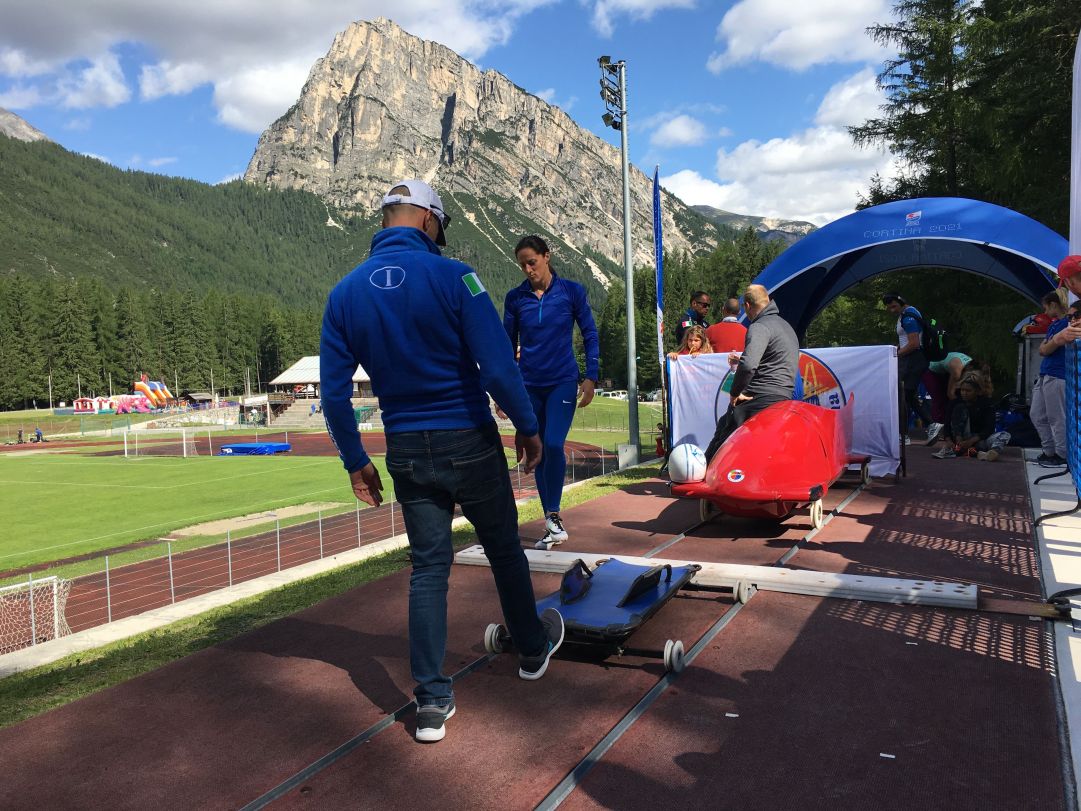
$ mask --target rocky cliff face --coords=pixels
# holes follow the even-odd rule
[[[43,140],[50,141],[48,137],[17,115],[0,107],[0,133],[9,137],[28,142]]]
[[[778,219],[739,214],[705,205],[694,205],[694,210],[711,221],[741,230],[751,226],[765,241],[781,240],[790,246],[818,228],[810,222]]]
[[[244,178],[251,182],[304,189],[350,211],[373,211],[392,182],[417,176],[433,184],[449,208],[467,221],[453,224],[448,238],[454,243],[454,229],[476,228],[510,257],[514,239],[524,231],[553,235],[573,250],[622,261],[622,192],[619,150],[575,124],[563,111],[530,94],[494,70],[482,71],[442,45],[416,38],[386,19],[355,23],[337,36],[328,54],[315,63],[297,103],[262,135]],[[673,250],[707,247],[715,235],[712,225],[665,192],[665,246]],[[632,229],[636,263],[652,261],[652,181],[632,167]]]

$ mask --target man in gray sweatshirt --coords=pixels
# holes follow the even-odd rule
[[[774,404],[792,398],[798,367],[799,343],[793,329],[781,316],[776,303],[770,300],[764,286],[751,284],[744,293],[744,309],[751,321],[747,332],[745,349],[739,359],[730,395],[730,406],[724,417],[719,420],[715,434],[705,453],[707,460],[711,459],[720,447],[735,430],[755,414]],[[729,357],[734,361],[735,352]]]

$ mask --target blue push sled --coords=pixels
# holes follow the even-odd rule
[[[593,571],[579,558],[565,574],[559,590],[538,601],[538,613],[553,607],[564,617],[565,643],[587,645],[620,655],[627,654],[662,658],[667,671],[680,672],[684,664],[684,647],[681,641],[668,640],[663,653],[630,648],[625,643],[632,634],[693,578],[700,566],[693,564],[674,567],[668,564],[651,567],[629,564],[613,558],[598,564]],[[490,653],[500,653],[512,646],[510,636],[503,624],[488,625],[484,638],[485,649]]]

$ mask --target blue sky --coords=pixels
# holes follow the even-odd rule
[[[659,163],[665,186],[690,204],[703,203],[737,212],[825,223],[852,210],[874,171],[890,175],[897,169],[888,153],[854,148],[844,128],[875,114],[882,100],[873,78],[887,55],[864,34],[866,26],[891,19],[888,0],[548,0],[359,0],[349,4],[319,0],[188,0],[184,4],[138,0],[0,0],[0,106],[15,112],[63,146],[122,166],[216,183],[244,172],[261,131],[294,102],[314,60],[325,54],[335,34],[354,20],[387,16],[418,37],[440,41],[482,67],[499,70],[517,84],[563,108],[577,122],[616,144],[619,134],[602,126],[596,57],[605,54],[628,62],[630,159],[647,174]]]

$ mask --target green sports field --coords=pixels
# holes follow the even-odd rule
[[[243,515],[306,502],[338,502],[356,504],[346,475],[337,457],[199,457],[193,458],[143,457],[131,460],[120,457],[85,457],[68,454],[37,454],[30,456],[0,454],[0,511],[5,529],[0,535],[0,571],[51,561],[165,535],[172,530],[212,520]],[[381,469],[384,485],[389,487],[390,477]]]
[[[61,452],[0,454],[0,517],[4,530],[0,535],[0,572],[156,539],[182,527],[310,502],[356,503],[337,457],[226,457],[200,456],[194,458],[81,456],[76,448]],[[569,440],[600,446],[613,453],[615,446],[626,441],[627,402],[598,397],[588,408],[577,411]],[[652,447],[652,430],[659,417],[659,405],[639,403],[642,446]],[[390,499],[392,483],[380,456],[373,457]],[[96,453],[117,438],[85,438]],[[513,451],[508,451],[509,463],[513,466]]]

